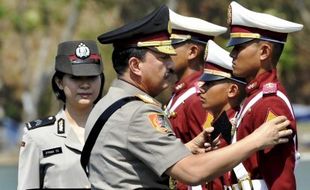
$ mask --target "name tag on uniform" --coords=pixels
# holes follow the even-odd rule
[[[43,151],[43,157],[47,157],[53,155],[62,153],[62,148],[61,147],[57,147],[55,148],[44,150]]]

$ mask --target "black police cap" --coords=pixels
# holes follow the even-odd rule
[[[103,66],[100,54],[99,53],[98,48],[95,41],[91,40],[80,40],[78,41],[68,41],[60,43],[58,47],[57,55],[55,59],[55,70],[68,74],[71,74],[75,76],[93,76],[100,75],[103,71]]]
[[[150,48],[162,53],[169,54],[176,54],[171,44],[170,37],[171,30],[169,22],[169,10],[166,5],[162,5],[151,13],[140,19],[129,23],[121,27],[111,31],[98,36],[98,41],[103,44],[108,44],[112,43],[114,46],[114,48],[120,49],[134,47],[145,47]]]

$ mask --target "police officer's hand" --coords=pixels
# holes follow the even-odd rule
[[[217,149],[220,144],[220,142],[219,137],[218,137],[211,142],[210,143],[211,135],[211,134],[214,129],[213,127],[208,127],[193,139],[189,142],[185,144],[191,151],[194,154],[204,153],[212,150]]]
[[[259,149],[263,149],[267,147],[272,147],[275,145],[284,143],[288,142],[290,137],[293,132],[292,129],[288,129],[286,128],[290,125],[290,121],[284,116],[279,116],[277,117],[264,123],[249,136],[255,137],[254,138],[254,142],[258,143],[257,144],[257,148]]]

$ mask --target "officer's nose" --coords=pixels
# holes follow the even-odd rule
[[[88,89],[90,86],[90,81],[85,79],[81,81],[80,84],[80,88],[84,89]]]

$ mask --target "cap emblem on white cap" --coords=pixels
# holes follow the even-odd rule
[[[227,24],[230,25],[231,25],[232,21],[232,8],[230,4],[227,11]]]
[[[76,49],[76,50],[75,52],[77,57],[83,59],[84,59],[90,56],[90,50],[84,43],[80,43]]]

